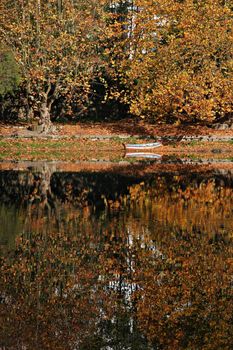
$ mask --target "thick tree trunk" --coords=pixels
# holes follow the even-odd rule
[[[44,102],[41,104],[40,113],[40,119],[39,123],[41,127],[40,128],[40,132],[43,133],[48,134],[46,133],[55,132],[56,130],[56,129],[52,123],[51,120],[50,115],[50,111],[48,107],[46,102]]]

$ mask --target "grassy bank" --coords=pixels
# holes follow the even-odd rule
[[[54,160],[73,161],[79,159],[107,158],[110,159],[123,157],[125,153],[123,143],[131,142],[135,142],[134,138],[130,138],[123,140],[119,138],[115,138],[99,140],[93,139],[81,139],[77,140],[69,139],[50,140],[40,139],[12,139],[2,138],[0,141],[0,159],[17,160],[21,160],[25,159],[30,160]],[[212,142],[192,141],[190,142],[178,142],[165,145],[150,151],[162,155],[175,155],[181,157],[211,157],[233,160],[233,141],[217,142]]]

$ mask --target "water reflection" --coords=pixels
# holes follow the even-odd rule
[[[0,180],[1,205],[0,209],[1,231],[1,313],[0,348],[5,349],[165,349],[231,349],[233,345],[232,230],[233,178],[231,172],[190,172],[185,169],[179,171],[147,172],[137,176],[126,172],[58,172],[52,168],[23,171],[5,171],[1,173]]]
[[[160,159],[162,156],[158,154],[151,153],[137,152],[129,152],[125,154],[125,157],[128,158],[128,157],[131,158],[139,158]]]

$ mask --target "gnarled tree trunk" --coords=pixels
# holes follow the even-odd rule
[[[39,123],[41,126],[40,131],[41,133],[45,133],[54,132],[55,131],[55,127],[53,125],[51,121],[50,115],[50,111],[49,107],[48,107],[46,102],[44,102],[41,104],[40,111],[40,119]]]
[[[53,92],[49,97],[49,95],[51,91],[51,86],[50,81],[47,90],[43,95],[41,103],[39,113],[40,111],[40,118],[39,122],[40,128],[39,128],[41,133],[45,133],[45,134],[49,133],[53,132],[52,133],[56,131],[56,128],[51,121],[51,109],[52,105],[56,98],[57,94],[58,83],[55,87]]]

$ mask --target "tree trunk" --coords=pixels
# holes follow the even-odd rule
[[[55,132],[56,130],[56,129],[53,125],[50,118],[50,112],[46,102],[44,102],[41,104],[40,113],[40,119],[39,123],[41,127],[40,130],[41,133],[45,133],[46,134],[51,132]]]

